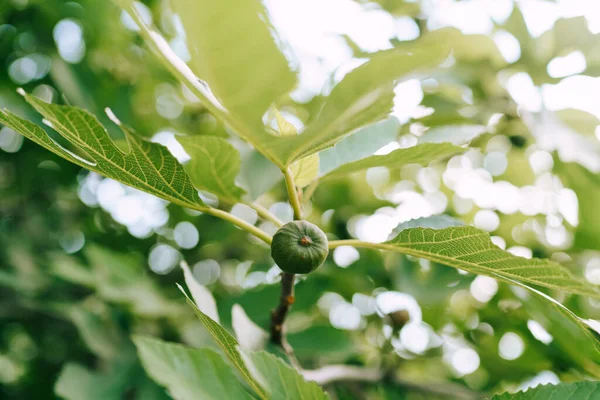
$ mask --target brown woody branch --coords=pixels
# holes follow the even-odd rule
[[[294,302],[294,285],[295,275],[287,272],[282,272],[281,277],[282,277],[281,284],[281,294],[279,304],[271,313],[271,317],[270,334],[271,342],[285,348],[286,343],[283,332],[283,325],[287,314],[291,306]]]

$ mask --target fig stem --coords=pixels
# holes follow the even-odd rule
[[[205,208],[199,208],[199,210],[205,213],[219,218],[229,222],[255,236],[266,243],[266,244],[270,245],[272,241],[272,236],[268,234],[260,229],[233,215],[225,211],[214,208],[209,207]]]
[[[282,272],[281,277],[281,293],[278,306],[271,313],[270,338],[271,342],[279,346],[285,351],[293,365],[298,368],[300,367],[294,355],[293,350],[285,338],[283,330],[286,316],[295,299],[294,294],[294,287],[295,275],[287,272]]]
[[[300,202],[299,196],[295,185],[293,176],[290,168],[286,168],[283,172],[285,177],[286,184],[289,200],[292,207],[294,211],[294,220],[302,220],[302,206]]]

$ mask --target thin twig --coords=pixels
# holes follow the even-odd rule
[[[273,214],[270,211],[263,207],[259,204],[255,202],[251,203],[246,203],[246,204],[257,212],[258,216],[262,218],[264,220],[269,221],[276,225],[278,227],[279,227],[283,226],[283,222],[280,220]]]
[[[386,379],[386,375],[382,370],[375,368],[370,368],[345,365],[330,365],[314,370],[305,370],[301,371],[306,380],[313,381],[320,385],[324,385],[335,382],[346,381],[379,382]],[[448,382],[440,383],[418,383],[407,381],[398,377],[389,377],[390,381],[398,385],[414,391],[450,396],[457,399],[472,400],[482,398],[481,394],[473,391],[463,386]]]

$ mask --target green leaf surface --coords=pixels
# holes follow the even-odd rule
[[[505,393],[493,396],[492,400],[547,400],[551,399],[562,400],[596,400],[600,399],[600,383],[595,381],[581,381],[583,382],[561,383],[557,385],[543,385],[531,388],[523,392],[513,393]]]
[[[139,138],[127,129],[122,126],[130,148],[128,154],[118,148],[108,135],[105,129],[94,116],[83,110],[75,107],[50,104],[29,95],[24,95],[26,100],[46,119],[57,132],[86,155],[87,160],[67,150],[48,136],[42,128],[8,111],[0,111],[0,122],[56,154],[80,166],[128,185],[170,201],[181,206],[195,209],[206,207],[200,199],[197,192],[183,168],[165,147]]]
[[[421,41],[424,46],[435,44],[442,46],[452,48],[452,54],[457,60],[474,63],[483,62],[488,62],[497,67],[503,66],[506,62],[493,39],[489,35],[481,34],[464,34],[459,29],[451,27],[447,27],[433,31],[422,37]]]
[[[319,170],[319,158],[318,154],[312,154],[296,161],[289,167],[294,180],[295,186],[302,188],[309,185],[318,176]],[[276,123],[278,127],[278,134],[280,137],[295,136],[298,134],[294,125],[285,119],[277,109],[273,108]]]
[[[91,351],[99,357],[108,360],[119,358],[126,357],[129,344],[125,342],[118,329],[110,319],[104,319],[97,315],[88,311],[81,306],[75,305],[66,310],[66,315],[76,327],[82,340]]]
[[[180,265],[184,273],[184,277],[186,285],[192,296],[197,307],[205,314],[219,324],[220,322],[217,306],[213,295],[206,287],[198,282],[194,276],[188,265],[185,261],[181,261]]]
[[[417,42],[394,49],[376,53],[365,63],[347,74],[332,90],[315,122],[309,125],[303,133],[295,137],[271,139],[268,144],[286,165],[307,155],[312,154],[331,146],[363,126],[376,122],[386,117],[391,110],[394,95],[393,90],[394,84],[401,80],[414,77],[440,64],[450,53],[449,47],[431,42],[426,47]]]
[[[324,175],[342,165],[351,162],[356,161],[371,155],[385,145],[393,141],[397,137],[400,124],[396,118],[390,116],[390,118],[372,125],[363,128],[356,133],[347,137],[338,143],[333,147],[326,149],[319,153],[320,162],[319,169],[320,175]]]
[[[184,293],[187,302],[193,309],[204,326],[245,380],[256,392],[262,399],[267,399],[267,394],[250,372],[244,362],[239,351],[239,345],[237,341],[229,332],[216,322],[198,309],[194,302],[190,299],[182,288],[178,285],[180,290]]]
[[[176,400],[212,399],[216,400],[229,399],[252,399],[249,394],[238,380],[232,368],[223,360],[222,356],[209,349],[193,349],[178,344],[164,342],[160,340],[141,336],[134,336],[133,340],[138,350],[139,356],[146,371],[154,380],[167,388],[171,396]]]
[[[394,237],[404,230],[414,228],[424,228],[441,229],[458,226],[464,226],[464,222],[462,221],[444,214],[434,215],[429,217],[417,218],[401,223],[395,227],[390,235],[390,239]]]
[[[594,136],[596,129],[600,124],[600,120],[594,115],[585,111],[576,109],[562,109],[554,112],[563,122],[578,133]]]
[[[419,138],[419,143],[436,143],[449,142],[458,145],[462,145],[468,143],[475,138],[484,133],[486,128],[482,125],[451,125],[447,126],[441,126],[432,128]]]
[[[198,189],[210,192],[222,199],[233,202],[240,199],[244,195],[244,190],[236,185],[235,180],[240,169],[241,161],[238,151],[226,140],[220,137],[203,135],[198,135],[194,136],[177,136],[176,138],[191,158],[191,160],[185,165],[185,169],[189,176],[194,186]]]
[[[296,82],[296,76],[278,45],[283,44],[270,22],[269,16],[261,1],[251,0],[222,0],[217,2],[209,0],[170,0],[175,12],[179,14],[186,33],[187,43],[191,56],[189,64],[196,76],[208,83],[211,90],[230,113],[249,127],[262,127],[261,117],[275,100],[292,89]]]
[[[510,283],[514,281],[529,284],[600,298],[600,291],[591,285],[574,275],[568,270],[556,262],[543,259],[527,259],[513,255],[493,244],[488,233],[469,226],[463,227],[452,227],[443,229],[419,228],[405,229],[392,239],[374,247],[391,251],[396,251],[437,262],[449,266],[477,274],[489,276]]]
[[[560,352],[568,356],[584,370],[590,371],[592,375],[596,374],[600,365],[600,334],[590,325],[589,321],[581,318],[572,311],[551,297],[530,287],[525,287],[529,290],[525,292],[515,291],[516,295],[520,298],[529,315],[544,327],[552,336],[552,342],[549,343],[550,349],[558,348]]]
[[[238,177],[240,183],[247,190],[249,198],[253,201],[269,190],[283,179],[283,175],[280,169],[262,154],[255,150],[247,151],[242,158],[242,164],[240,173]]]
[[[242,306],[236,304],[232,307],[231,316],[231,322],[233,330],[239,343],[242,348],[250,350],[261,350],[265,348],[268,342],[269,334],[249,318]]]
[[[310,183],[318,177],[319,171],[319,162],[320,162],[318,154],[312,154],[296,161],[291,165],[290,170],[294,179],[294,182],[297,187],[302,188],[309,185]]]
[[[597,211],[600,204],[600,175],[593,173],[581,165],[574,163],[563,163],[556,160],[555,169],[565,186],[569,187],[577,194],[579,210],[579,224],[575,232],[575,236],[574,247],[581,249],[600,250],[600,213]]]
[[[121,370],[115,369],[108,374],[104,375],[93,372],[82,366],[74,363],[67,363],[60,372],[54,388],[55,394],[66,400],[118,400],[122,399],[123,393],[129,382],[130,375]]]
[[[352,173],[358,172],[373,167],[385,167],[391,170],[396,170],[406,165],[416,163],[426,165],[436,160],[464,151],[461,147],[456,146],[449,143],[428,143],[409,148],[397,149],[385,155],[375,155],[343,165],[321,177],[321,181],[340,178]]]
[[[278,400],[326,400],[330,399],[316,383],[312,382],[307,382],[299,372],[275,356],[264,351],[253,352],[242,350],[242,354],[248,367],[267,390],[269,394],[269,399]]]

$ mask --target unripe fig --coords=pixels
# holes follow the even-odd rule
[[[306,274],[312,272],[324,262],[328,254],[328,241],[326,236],[320,228],[313,224],[306,221],[293,221],[286,224],[277,231],[273,237],[271,248],[271,256],[282,271],[295,274]]]

